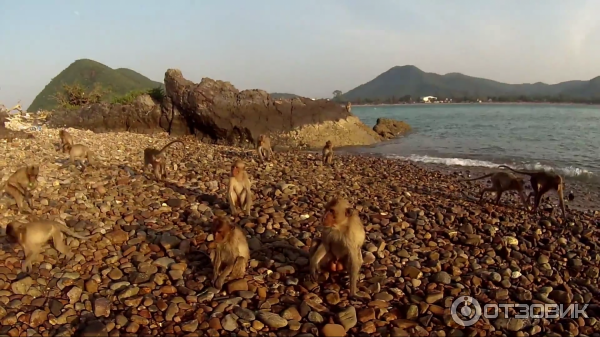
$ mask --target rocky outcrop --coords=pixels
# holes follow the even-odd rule
[[[166,113],[179,114],[184,117],[197,136],[206,140],[221,141],[225,143],[253,143],[261,133],[269,134],[276,140],[289,142],[291,146],[298,141],[291,135],[307,126],[315,126],[322,131],[330,130],[335,123],[350,124],[347,119],[352,116],[345,108],[336,103],[326,100],[315,100],[299,97],[288,99],[274,99],[264,90],[238,90],[229,82],[204,78],[198,85],[186,79],[179,70],[169,69],[165,74],[166,93],[168,98],[164,108]],[[372,143],[378,141],[378,137],[372,133],[368,139],[355,144]],[[324,142],[325,138],[313,140],[320,144]],[[366,133],[362,129],[361,136]]]
[[[147,95],[139,96],[133,103],[124,105],[102,103],[89,105],[77,111],[60,111],[53,113],[47,124],[51,127],[68,127],[91,130],[95,132],[115,132],[126,131],[138,133],[149,133],[166,131],[173,135],[192,135],[205,142],[247,146],[254,144],[260,134],[270,134],[274,145],[289,147],[322,147],[327,140],[331,140],[335,146],[356,145],[371,145],[383,139],[350,113],[351,106],[344,106],[326,99],[316,100],[300,97],[288,99],[275,99],[263,90],[238,90],[229,82],[204,78],[197,84],[185,79],[180,70],[170,69],[165,72],[165,98],[159,103]]]
[[[405,134],[411,130],[411,126],[403,121],[399,121],[391,119],[383,118],[378,118],[376,124],[373,129],[377,134],[386,139],[391,139]]]
[[[148,95],[141,95],[135,99],[133,103],[129,104],[118,104],[98,103],[87,106],[75,111],[60,111],[54,112],[48,122],[48,125],[52,127],[70,127],[91,130],[95,132],[115,132],[126,131],[138,133],[152,133],[162,131],[166,131],[175,134],[190,134],[184,120],[179,116],[163,114],[161,105]]]

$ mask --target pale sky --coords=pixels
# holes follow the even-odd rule
[[[597,16],[600,12],[600,0],[520,0],[440,0],[436,1],[372,0],[259,0],[172,0],[75,1],[0,0],[0,102],[10,107],[20,100],[25,108],[51,79],[76,59],[90,58],[113,68],[126,67],[162,83],[167,68],[180,68],[187,79],[198,83],[203,76],[229,81],[240,89],[260,88],[270,92],[288,92],[310,97],[330,97],[336,88],[345,92],[372,79],[393,66],[412,64],[427,72],[445,73],[454,72],[511,83],[541,82],[552,83],[576,79],[587,80],[600,75],[600,26]]]

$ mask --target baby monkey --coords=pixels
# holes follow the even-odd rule
[[[66,144],[73,145],[73,138],[71,134],[66,131],[66,130],[63,129],[59,131],[59,135],[61,142],[60,146],[64,149],[64,147]]]
[[[243,209],[248,217],[250,214],[252,203],[251,183],[247,173],[245,170],[245,163],[241,160],[237,160],[231,167],[231,175],[229,181],[228,191],[227,196],[230,207],[231,215],[235,216],[237,213],[237,208]]]
[[[25,254],[25,259],[22,265],[22,272],[30,272],[32,268],[32,263],[43,249],[46,243],[52,238],[56,250],[68,257],[72,256],[72,253],[64,243],[64,233],[83,240],[86,240],[90,237],[82,236],[72,231],[64,224],[56,221],[46,220],[38,220],[27,223],[15,222],[9,223],[6,228],[6,235],[11,241],[16,242],[22,246]]]
[[[481,202],[485,193],[488,192],[496,192],[496,199],[495,204],[499,206],[500,199],[503,193],[507,191],[517,191],[526,209],[528,209],[528,205],[525,197],[524,186],[525,183],[523,179],[515,176],[514,174],[506,172],[495,172],[480,177],[469,179],[462,179],[458,181],[474,181],[490,177],[492,183],[491,187],[482,188],[479,200]]]
[[[333,146],[331,141],[329,140],[328,140],[325,145],[322,151],[323,161],[324,164],[328,164],[330,165],[332,164],[333,154]]]
[[[30,190],[34,189],[37,185],[37,180],[39,173],[39,165],[32,165],[20,168],[9,177],[4,187],[4,192],[8,194],[16,201],[19,211],[23,210],[23,202],[26,201],[30,209],[33,209]]]
[[[245,276],[247,266],[250,256],[249,248],[246,237],[242,230],[237,226],[232,224],[225,218],[219,217],[214,220],[212,227],[212,231],[216,245],[216,249],[213,264],[213,284],[219,291],[227,281],[243,278]]]
[[[181,140],[175,140],[165,145],[161,150],[153,148],[146,148],[144,151],[144,168],[151,164],[154,174],[157,180],[163,180],[166,176],[166,159],[164,156],[164,151],[171,145],[175,143],[179,143],[184,144]]]
[[[273,152],[271,147],[271,143],[270,139],[267,135],[261,134],[258,139],[257,144],[257,149],[260,159],[260,160],[264,162],[265,160],[270,161],[271,156],[273,156]]]
[[[538,209],[542,196],[551,190],[555,190],[559,198],[559,204],[561,208],[563,217],[567,221],[567,214],[565,209],[563,192],[564,190],[564,180],[560,175],[553,172],[540,171],[536,172],[528,172],[515,170],[505,165],[501,165],[500,168],[506,168],[516,173],[522,174],[530,176],[530,183],[533,191],[527,196],[527,201],[530,202],[532,196],[534,199],[534,205],[531,211],[532,214]]]
[[[81,144],[63,144],[63,152],[69,154],[70,160],[70,164],[75,164],[76,161],[83,161],[83,159],[87,159],[88,165],[95,165],[94,153],[85,145]]]
[[[364,227],[358,215],[350,206],[347,200],[339,198],[333,198],[326,206],[322,221],[322,225],[330,229],[323,232],[321,240],[311,248],[310,255],[310,272],[312,277],[316,280],[318,275],[318,271],[324,269],[329,269],[335,271],[347,270],[350,278],[349,280],[350,296],[355,296],[357,292],[357,284],[363,260],[361,249],[366,237]]]

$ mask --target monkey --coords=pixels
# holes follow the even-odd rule
[[[175,140],[165,145],[161,150],[153,148],[148,148],[144,149],[144,168],[151,164],[154,174],[157,180],[163,180],[166,176],[166,162],[165,158],[163,154],[166,149],[171,145],[175,143],[179,143],[184,144],[181,140]]]
[[[331,141],[329,140],[328,140],[325,145],[322,151],[323,161],[324,164],[332,164],[333,152],[333,146]]]
[[[63,149],[66,144],[73,145],[73,138],[71,134],[66,131],[66,130],[63,129],[59,131],[59,135],[61,142],[60,146],[61,146]]]
[[[270,161],[271,156],[273,156],[273,152],[271,146],[270,138],[267,135],[261,134],[258,139],[257,144],[257,149],[260,159],[260,160],[264,162],[265,160]]]
[[[239,279],[244,277],[250,256],[250,252],[246,236],[240,227],[233,225],[226,219],[222,217],[219,217],[214,220],[212,227],[212,231],[216,245],[213,264],[213,285],[220,291],[223,285],[229,280]]]
[[[486,191],[487,192],[496,192],[496,199],[495,204],[498,205],[503,192],[513,190],[517,191],[526,209],[528,209],[528,205],[525,198],[524,185],[525,183],[523,179],[515,176],[516,175],[506,172],[495,172],[480,177],[468,179],[462,179],[458,181],[471,181],[483,179],[489,177],[492,183],[492,187],[482,188],[479,200],[481,202]]]
[[[86,240],[90,237],[80,235],[74,232],[64,224],[56,221],[48,220],[36,220],[28,223],[14,222],[9,223],[6,228],[6,235],[11,241],[16,242],[22,246],[25,254],[25,259],[22,265],[22,271],[27,272],[31,271],[33,262],[42,250],[47,241],[52,238],[55,249],[64,254],[68,257],[72,257],[72,253],[67,247],[64,242],[64,233],[68,234],[82,240]]]
[[[349,281],[350,295],[352,297],[356,296],[358,279],[363,260],[361,248],[365,241],[366,235],[364,228],[359,216],[350,206],[347,200],[340,198],[334,198],[325,206],[325,212],[321,220],[322,225],[329,228],[323,232],[321,240],[312,251],[310,255],[310,273],[313,279],[316,280],[318,271],[325,266],[329,268],[333,271],[338,271],[339,266],[348,271],[350,277]]]
[[[95,164],[94,154],[86,145],[78,144],[67,144],[69,143],[63,145],[63,153],[69,153],[70,160],[70,164],[74,164],[76,160],[80,160],[86,158],[89,165],[94,166]]]
[[[530,177],[530,183],[533,191],[527,196],[527,201],[530,202],[532,196],[534,199],[534,205],[531,211],[532,214],[536,211],[543,195],[551,190],[555,190],[559,198],[559,204],[561,208],[563,217],[567,221],[567,214],[565,209],[563,192],[564,188],[564,180],[558,173],[542,171],[535,172],[517,171],[505,165],[500,165],[499,168],[506,168],[516,173],[527,175]]]
[[[236,160],[231,167],[231,176],[229,180],[228,193],[227,195],[231,213],[234,217],[237,213],[237,207],[245,211],[246,215],[249,217],[252,205],[252,200],[251,183],[247,173],[245,170],[245,163],[241,160]]]
[[[16,202],[19,212],[23,209],[23,201],[26,201],[31,211],[33,208],[33,203],[31,199],[31,195],[30,190],[34,189],[37,185],[37,180],[39,173],[39,165],[30,165],[28,166],[19,168],[9,177],[4,186],[4,192],[10,195]]]

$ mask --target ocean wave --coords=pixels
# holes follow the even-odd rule
[[[538,163],[497,163],[481,160],[458,158],[450,158],[432,157],[424,155],[412,155],[408,156],[390,155],[385,156],[391,159],[400,159],[431,164],[439,164],[449,166],[485,167],[496,168],[500,165],[507,165],[514,169],[553,171],[558,173],[564,176],[577,178],[590,179],[595,175],[590,171],[582,168],[572,166],[564,167],[555,167]]]

